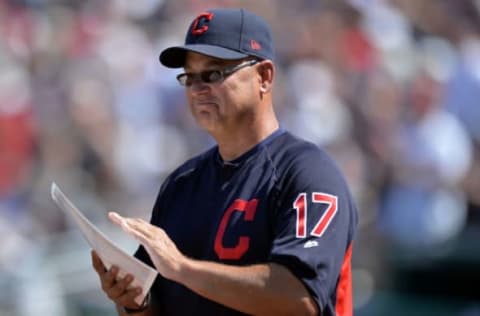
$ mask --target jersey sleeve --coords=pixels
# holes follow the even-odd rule
[[[341,173],[330,158],[321,152],[313,150],[298,155],[293,160],[280,184],[277,202],[275,207],[274,234],[274,240],[270,255],[270,261],[275,262],[287,267],[297,278],[301,280],[317,302],[321,310],[332,300],[331,296],[336,290],[345,255],[352,241],[357,219],[357,212],[346,184]]]

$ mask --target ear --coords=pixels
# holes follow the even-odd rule
[[[273,84],[273,80],[275,72],[275,68],[273,62],[270,60],[265,60],[261,61],[258,67],[260,90],[260,92],[264,94],[267,93],[271,92]]]

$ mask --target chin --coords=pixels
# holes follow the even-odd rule
[[[214,119],[210,113],[200,113],[196,115],[195,114],[195,118],[197,123],[200,127],[208,132],[214,131],[217,124],[216,120]]]

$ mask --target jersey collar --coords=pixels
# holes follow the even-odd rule
[[[276,138],[286,131],[282,128],[278,128],[271,134],[259,143],[236,159],[229,161],[224,161],[220,154],[217,146],[215,150],[215,159],[218,164],[222,167],[227,167],[236,168],[240,167],[243,163],[247,161],[257,153],[263,149],[264,147],[270,143]]]

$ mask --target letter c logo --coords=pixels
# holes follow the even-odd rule
[[[222,218],[216,234],[214,248],[216,253],[220,259],[225,259],[238,260],[248,251],[249,247],[250,238],[245,236],[240,236],[238,241],[235,247],[225,247],[223,244],[223,238],[230,218],[234,211],[244,212],[244,221],[253,221],[257,207],[258,201],[256,198],[249,201],[238,199],[237,198],[225,212]]]
[[[204,12],[197,16],[192,25],[191,32],[195,35],[200,35],[204,33],[208,30],[208,25],[207,27],[206,22],[208,22],[213,18],[214,14],[209,12]],[[204,18],[205,24],[200,27],[199,26],[200,20]]]

